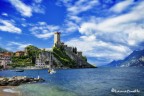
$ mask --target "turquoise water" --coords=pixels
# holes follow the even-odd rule
[[[144,69],[142,68],[137,68],[131,67],[133,68],[105,68],[85,69],[73,69],[61,70],[57,70],[57,73],[52,75],[48,74],[47,70],[46,69],[42,70],[26,70],[23,72],[13,72],[8,70],[6,71],[2,71],[0,72],[0,76],[5,76],[9,77],[17,75],[18,76],[22,76],[37,77],[38,75],[42,78],[46,80],[47,81],[43,83],[29,84],[25,84],[18,87],[18,90],[20,90],[22,94],[22,96],[144,96]],[[136,89],[140,91],[141,92],[130,93],[132,92],[126,93],[119,93],[111,92],[112,88],[118,90],[134,90]]]

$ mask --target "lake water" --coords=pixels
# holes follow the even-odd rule
[[[57,70],[57,73],[55,74],[50,75],[46,69],[40,70],[26,70],[23,72],[13,72],[8,70],[6,71],[2,71],[0,72],[0,76],[5,76],[9,77],[14,76],[22,76],[37,77],[38,75],[42,78],[46,80],[47,81],[43,83],[29,84],[20,85],[17,89],[21,91],[22,95],[23,96],[144,96],[144,68],[140,68],[132,67],[130,68],[105,68],[85,69],[73,69]],[[120,92],[111,92],[113,88],[113,90],[122,91]],[[140,92],[134,92],[133,94],[132,90],[137,90]],[[128,90],[132,92],[125,92],[123,91]]]

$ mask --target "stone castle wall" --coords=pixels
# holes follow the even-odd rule
[[[44,51],[46,52],[42,52],[37,56],[36,61],[36,66],[43,67],[47,67],[51,65],[52,65],[53,59],[54,56],[53,56],[52,52],[48,51]]]

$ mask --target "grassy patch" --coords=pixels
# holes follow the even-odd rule
[[[64,49],[62,47],[58,48],[59,47],[53,47],[53,53],[54,55],[64,66],[72,68],[77,66],[76,65],[75,61],[70,58],[66,53]]]

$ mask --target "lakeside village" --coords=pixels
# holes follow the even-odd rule
[[[19,68],[49,68],[51,67],[59,69],[60,68],[92,68],[96,67],[92,65],[87,62],[87,58],[81,54],[83,53],[79,51],[78,52],[76,47],[70,47],[66,45],[62,42],[61,43],[60,37],[61,33],[59,32],[55,32],[54,35],[54,44],[53,48],[49,49],[40,49],[34,46],[30,45],[26,47],[25,47],[24,51],[10,52],[1,52],[0,55],[0,69],[4,69]]]

